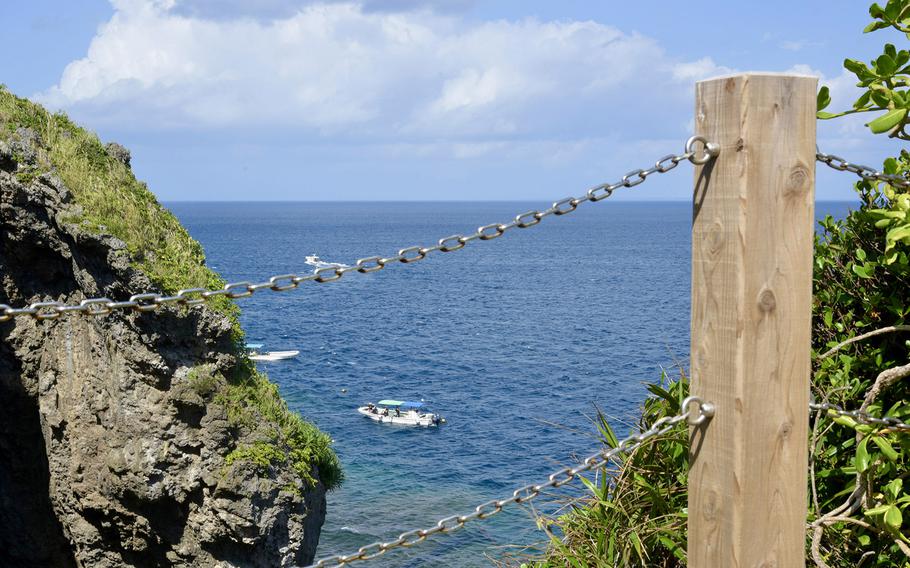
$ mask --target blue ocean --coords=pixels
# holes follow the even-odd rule
[[[687,203],[635,203],[606,201],[489,241],[475,241],[459,251],[431,255],[419,263],[391,265],[378,273],[348,275],[336,283],[305,283],[297,290],[281,293],[264,292],[239,301],[246,337],[270,350],[300,349],[299,358],[259,365],[279,387],[291,406],[332,436],[346,474],[344,486],[331,493],[317,556],[354,552],[359,546],[395,538],[401,531],[431,527],[440,517],[471,512],[478,503],[509,496],[516,487],[545,480],[551,472],[598,450],[592,418],[598,407],[610,416],[620,436],[628,432],[646,395],[644,384],[686,365],[689,343],[691,205]],[[205,249],[209,265],[230,281],[259,281],[270,275],[309,272],[303,258],[314,253],[326,261],[353,264],[358,258],[394,254],[403,247],[434,244],[440,238],[491,223],[508,221],[518,213],[547,204],[506,202],[340,203],[180,203],[167,204]],[[545,495],[530,505],[515,506],[490,520],[473,523],[452,534],[435,536],[417,547],[388,553],[371,566],[460,567],[485,566],[546,544],[547,536],[536,528],[535,515],[552,512],[556,502]],[[439,428],[409,428],[375,423],[355,413],[359,405],[385,398],[425,401],[448,421]],[[848,203],[820,203],[817,215],[846,213]]]

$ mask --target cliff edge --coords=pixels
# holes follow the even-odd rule
[[[341,482],[341,472],[327,436],[289,411],[272,384],[256,372],[239,347],[242,341],[233,304],[224,300],[213,305],[163,307],[152,313],[120,311],[101,317],[70,315],[43,321],[21,316],[0,324],[0,550],[1,566],[301,566],[312,561],[325,515],[325,492]],[[118,300],[149,290],[172,293],[179,288],[219,285],[220,280],[205,267],[200,248],[129,171],[129,155],[121,146],[102,146],[95,136],[0,88],[0,303],[18,307],[41,301],[61,301],[70,304],[101,295]]]

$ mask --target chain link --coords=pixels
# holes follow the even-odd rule
[[[809,405],[812,410],[825,411],[831,415],[843,416],[852,418],[858,422],[863,424],[884,426],[891,429],[902,430],[910,430],[910,425],[894,417],[887,417],[879,418],[868,413],[857,410],[846,410],[836,405],[829,403],[813,403]]]
[[[396,262],[408,264],[425,259],[430,253],[455,251],[476,240],[484,241],[495,239],[515,228],[527,228],[538,224],[549,215],[562,216],[576,210],[578,206],[586,202],[596,202],[608,197],[619,187],[633,187],[642,183],[652,174],[662,174],[674,169],[679,163],[687,160],[698,165],[708,162],[719,154],[719,147],[700,136],[694,136],[687,140],[684,153],[676,155],[672,154],[660,158],[652,168],[633,170],[616,182],[602,184],[589,189],[584,195],[557,200],[548,209],[527,211],[516,216],[511,222],[491,224],[479,227],[475,232],[467,235],[457,234],[440,239],[436,245],[428,247],[414,246],[399,250],[398,254],[387,258],[378,256],[359,259],[355,265],[319,268],[306,275],[286,274],[274,276],[261,283],[237,282],[226,284],[222,289],[210,290],[199,288],[184,289],[173,295],[147,293],[132,295],[128,301],[114,301],[107,298],[86,299],[77,305],[66,305],[60,302],[37,302],[23,308],[16,308],[0,303],[0,323],[22,316],[29,316],[37,320],[55,319],[64,314],[72,313],[89,316],[107,315],[114,310],[132,310],[138,312],[153,312],[168,304],[187,306],[197,305],[215,296],[226,296],[233,299],[251,296],[259,290],[279,292],[294,289],[307,280],[322,283],[337,281],[350,272],[365,274],[381,270],[391,263]]]
[[[685,422],[691,425],[699,425],[713,417],[715,410],[714,405],[695,396],[691,396],[682,401],[682,414],[658,419],[646,431],[628,437],[609,450],[603,450],[584,459],[578,466],[563,468],[551,474],[545,482],[538,484],[531,484],[514,490],[510,496],[504,499],[488,501],[479,505],[470,514],[445,517],[429,528],[408,531],[400,534],[397,539],[387,542],[377,542],[360,548],[356,553],[323,558],[306,568],[324,568],[334,566],[342,566],[357,561],[372,559],[398,547],[410,547],[424,541],[429,536],[439,533],[449,533],[461,528],[468,522],[487,519],[499,513],[508,505],[527,502],[539,496],[542,491],[549,488],[558,488],[572,481],[582,473],[606,464],[610,459],[622,453],[629,454],[650,439],[667,433],[680,423]]]
[[[885,173],[864,165],[854,164],[838,156],[826,154],[817,150],[816,157],[818,161],[823,163],[836,170],[851,172],[868,181],[878,181],[885,182],[893,186],[905,189],[910,189],[910,180],[901,176]]]

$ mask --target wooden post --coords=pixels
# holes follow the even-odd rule
[[[715,162],[696,168],[692,241],[691,393],[716,404],[716,414],[710,422],[691,431],[689,495],[688,557],[690,568],[805,567],[806,533],[811,310],[816,138],[816,77],[751,73],[702,81],[696,87],[696,132],[722,148]]]

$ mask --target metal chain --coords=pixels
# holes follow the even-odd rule
[[[390,550],[400,547],[410,547],[423,541],[432,534],[453,532],[471,521],[487,519],[501,512],[507,505],[526,502],[536,498],[544,489],[560,487],[574,480],[579,474],[604,465],[612,458],[622,453],[629,454],[651,438],[665,434],[684,421],[691,425],[700,425],[713,417],[715,410],[714,405],[695,396],[690,396],[684,400],[681,407],[684,412],[672,417],[664,417],[657,420],[645,431],[622,440],[613,448],[588,456],[579,466],[563,468],[551,474],[545,483],[527,485],[515,490],[510,497],[499,500],[491,500],[475,507],[474,511],[465,515],[454,515],[441,519],[432,528],[412,530],[400,534],[397,539],[387,542],[378,542],[362,547],[355,553],[348,555],[337,555],[321,559],[306,568],[323,568],[333,566],[343,566],[350,563],[375,558]]]
[[[256,283],[245,281],[226,284],[222,289],[191,288],[178,291],[175,295],[145,293],[133,295],[126,301],[115,301],[104,297],[84,300],[75,306],[56,301],[37,302],[21,309],[0,303],[0,323],[21,316],[29,316],[37,320],[55,319],[65,314],[74,313],[87,316],[103,316],[120,309],[141,312],[155,311],[167,304],[190,306],[197,305],[219,295],[234,299],[251,296],[258,291],[267,289],[276,292],[291,290],[308,281],[319,283],[334,282],[350,272],[365,274],[381,270],[392,262],[411,263],[425,259],[429,253],[455,251],[476,240],[486,241],[500,237],[511,229],[532,227],[551,215],[561,216],[570,213],[585,202],[596,202],[608,197],[619,187],[633,187],[642,183],[651,175],[671,171],[682,161],[687,160],[697,165],[705,164],[719,155],[719,146],[700,136],[693,136],[687,140],[684,154],[664,156],[648,169],[639,169],[629,172],[618,181],[595,186],[579,197],[570,197],[556,201],[548,209],[527,211],[516,216],[511,222],[503,224],[495,223],[479,227],[475,232],[467,235],[457,234],[442,238],[435,245],[427,247],[413,246],[399,250],[397,255],[386,257],[376,256],[360,259],[352,266],[322,267],[306,275],[288,274],[272,276],[267,281]],[[703,145],[701,150],[696,149],[698,144]]]
[[[864,165],[854,164],[838,156],[826,154],[817,150],[816,157],[818,161],[823,163],[836,170],[841,171],[847,171],[856,174],[861,178],[868,181],[878,181],[885,182],[893,186],[905,189],[910,189],[910,180],[901,176],[885,173]]]
[[[845,410],[836,405],[829,403],[813,403],[809,405],[812,410],[826,411],[835,415],[843,416],[852,418],[858,422],[871,425],[879,425],[898,430],[910,430],[910,425],[894,417],[885,417],[881,418],[873,416],[871,414],[857,410]]]

